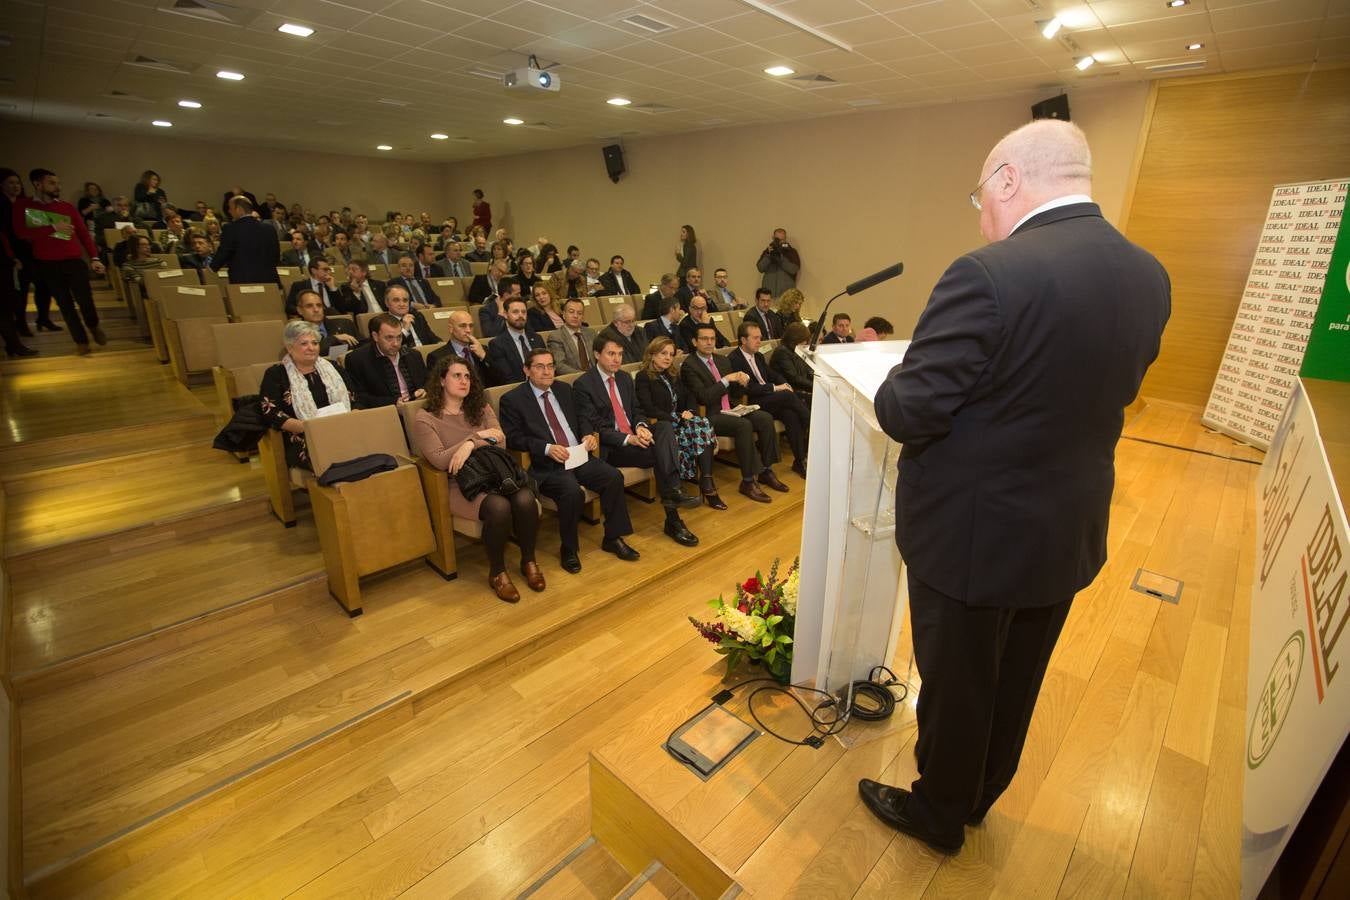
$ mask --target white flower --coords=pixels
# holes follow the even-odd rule
[[[797,609],[799,586],[799,572],[794,569],[782,586],[782,606],[787,614],[795,617]]]
[[[758,629],[754,620],[750,615],[741,612],[733,606],[726,605],[719,612],[719,616],[727,628],[731,631],[741,640],[748,643],[756,641],[756,634]]]

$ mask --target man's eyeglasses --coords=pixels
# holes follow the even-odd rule
[[[985,184],[997,174],[1002,169],[1008,165],[1006,162],[1001,164],[985,179],[979,185],[975,190],[970,193],[969,198],[972,205],[977,211],[982,211],[982,203],[980,197],[981,191]]]

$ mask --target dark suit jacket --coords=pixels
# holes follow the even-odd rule
[[[418,310],[410,310],[413,320],[413,329],[421,343],[425,345],[436,345],[442,343],[442,339],[433,332],[422,313]],[[413,348],[413,343],[405,334],[404,343],[405,347]]]
[[[1023,608],[1063,603],[1092,581],[1105,561],[1108,515],[1114,480],[1113,453],[1123,426],[1123,408],[1134,400],[1145,372],[1157,354],[1170,307],[1170,281],[1160,263],[1105,222],[1095,204],[1081,203],[1052,209],[1035,216],[1007,238],[957,259],[939,280],[917,325],[903,364],[892,371],[874,398],[878,421],[889,436],[903,443],[897,489],[897,542],[916,579],[966,605]]]
[[[679,327],[684,334],[690,353],[694,345],[695,331],[697,324],[691,316],[687,316],[681,320]],[[726,347],[729,343],[719,329],[716,335],[715,347],[720,348]]]
[[[733,348],[727,356],[731,371],[745,372],[750,378],[745,390],[750,403],[756,403],[760,398],[774,394],[774,385],[784,383],[783,377],[770,368],[764,355],[760,353],[755,354],[756,365],[766,383],[762,385],[756,380],[748,362],[739,348]]]
[[[346,309],[354,314],[370,312],[363,292],[359,295],[351,288],[350,281],[341,284],[340,289]],[[384,298],[387,286],[385,282],[368,277],[367,281],[378,305],[382,311],[387,311]]]
[[[428,305],[440,307],[442,304],[440,299],[426,279],[414,277],[422,292]],[[386,285],[391,286],[397,285],[404,287],[408,292],[412,302],[419,302],[417,296],[409,280],[400,275],[392,277]]]
[[[499,419],[509,448],[526,452],[530,455],[532,469],[547,473],[564,467],[546,455],[546,446],[556,442],[531,385],[527,381],[503,395],[500,402]],[[550,389],[554,395],[575,438],[580,442],[586,434],[582,427],[573,390],[569,384],[555,381]]]
[[[628,364],[641,362],[648,342],[646,333],[643,329],[635,327],[631,337],[626,337],[611,325],[606,327],[602,333],[609,335],[623,346],[623,363]]]
[[[552,331],[558,328],[546,313],[532,304],[527,311],[527,327],[532,330],[539,332]]]
[[[851,335],[848,338],[842,339],[831,330],[820,341],[821,344],[830,344],[855,343],[855,337]]]
[[[814,374],[807,362],[786,346],[781,344],[773,350],[769,358],[769,365],[780,378],[793,386],[794,390],[809,397],[813,391],[814,381]]]
[[[258,219],[248,216],[224,226],[220,245],[213,256],[212,269],[217,272],[222,268],[229,268],[229,283],[242,284],[280,283],[276,270],[279,258],[279,246],[273,230]]]
[[[742,322],[752,322],[760,326],[762,339],[781,339],[785,327],[781,317],[775,310],[770,309],[765,313],[755,307],[745,310]]]
[[[429,371],[434,371],[438,363],[447,356],[456,356],[464,359],[462,352],[457,352],[454,345],[451,341],[446,341],[443,345],[429,354],[427,358],[427,367]],[[471,364],[478,377],[480,383],[486,385],[490,383],[489,375],[486,365],[486,359],[480,360],[470,352]]]
[[[600,277],[601,288],[600,295],[634,295],[642,293],[635,278],[628,270],[623,269],[621,273],[622,285],[611,270],[606,270]]]
[[[367,341],[351,351],[345,358],[345,367],[367,408],[394,404],[398,399],[397,379],[393,367],[388,358],[379,353],[374,341]],[[400,351],[399,362],[410,397],[416,390],[425,388],[427,380],[427,370],[422,356],[418,351],[405,347]]]
[[[733,407],[745,401],[745,389],[739,385],[734,383],[724,385],[721,381],[715,380],[703,359],[696,354],[691,354],[682,363],[680,369],[680,379],[697,401],[705,407],[710,416],[720,410],[722,397],[727,394]],[[729,361],[724,357],[714,355],[713,360],[723,378],[733,370]]]
[[[611,450],[624,444],[627,436],[617,429],[614,412],[604,380],[604,375],[598,366],[593,366],[573,382],[580,421],[586,433],[598,432],[600,446],[599,453],[601,459],[607,461]],[[639,402],[632,376],[621,370],[615,374],[616,389],[631,428],[636,429],[638,422],[647,423],[651,415]]]
[[[639,371],[634,378],[635,387],[640,405],[652,417],[662,421],[675,422],[682,411],[698,412],[697,401],[686,385],[678,378],[670,379],[669,383],[674,392],[674,397],[666,385],[665,379],[649,377],[645,372]]]
[[[325,286],[320,285],[319,291],[325,302],[325,309],[330,312],[342,314],[353,314],[366,311],[363,303],[358,309],[351,304],[352,296],[349,291],[345,293],[341,286],[335,291],[330,292]],[[287,315],[293,317],[298,316],[297,307],[299,294],[304,290],[312,288],[311,280],[307,277],[291,284],[287,294],[285,307]]]
[[[201,257],[195,254],[189,253],[187,254],[180,254],[178,257],[180,268],[201,270],[206,267],[206,257]]]
[[[483,303],[492,297],[497,295],[497,291],[493,287],[487,275],[479,275],[474,277],[468,292],[468,299],[470,303]]]
[[[646,295],[641,309],[639,318],[645,320],[649,320],[657,318],[662,314],[662,308],[664,301],[659,290],[650,293]],[[681,305],[687,312],[688,306],[687,302]]]
[[[381,252],[371,248],[366,251],[366,259],[369,264],[383,264],[396,267],[400,252],[391,248],[387,248]]]
[[[671,331],[667,331],[662,320],[658,317],[647,323],[644,327],[648,344],[654,338],[662,336],[671,338],[675,342],[677,352],[691,352],[692,346],[687,335],[677,323]]]
[[[489,373],[490,384],[501,385],[524,381],[523,369],[525,364],[514,336],[505,330],[488,342],[485,360]],[[544,343],[537,333],[527,328],[524,334],[531,349],[544,347]]]
[[[331,336],[341,334],[349,335],[358,338],[358,342],[363,339],[357,332],[354,323],[344,318],[330,318],[326,317],[324,322],[325,336],[321,338],[320,347],[321,356],[327,356],[333,344]]]
[[[505,321],[499,313],[499,301],[493,297],[488,297],[479,310],[480,330],[483,337],[490,338],[497,336],[505,330]]]
[[[307,275],[308,271],[308,261],[317,258],[324,258],[324,254],[320,251],[312,248],[306,251],[308,255],[308,260],[302,260],[299,253],[292,248],[283,252],[280,257],[280,265],[298,268]]]

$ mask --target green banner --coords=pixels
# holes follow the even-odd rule
[[[1343,219],[1344,203],[1342,208],[1331,211],[1332,216],[1342,221],[1325,276],[1323,289],[1316,317],[1309,335],[1300,372],[1301,377],[1350,382],[1350,228],[1345,228]]]

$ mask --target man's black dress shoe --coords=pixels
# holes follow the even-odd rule
[[[771,469],[765,468],[759,475],[757,479],[759,484],[766,486],[776,491],[783,492],[788,492],[790,488],[781,481]]]
[[[798,459],[794,461],[791,467],[791,471],[803,478],[807,478],[807,466],[805,460]]]
[[[11,358],[15,358],[30,357],[38,355],[39,351],[21,344],[18,344],[7,350],[7,355]]]
[[[639,552],[626,544],[622,537],[617,537],[610,540],[603,541],[601,545],[602,550],[612,553],[622,560],[627,561],[637,561],[640,557]]]
[[[954,840],[934,834],[924,826],[907,815],[906,807],[911,795],[908,790],[893,787],[867,779],[861,779],[858,786],[859,793],[866,807],[882,821],[899,831],[917,839],[943,854],[954,855],[961,850],[964,838],[960,836]]]
[[[578,574],[581,570],[581,563],[577,551],[571,549],[563,548],[560,555],[560,564],[562,569],[571,574]]]
[[[684,546],[691,547],[698,545],[699,541],[698,537],[691,532],[683,522],[676,521],[674,522],[667,522],[664,527],[665,533],[676,542]]]
[[[694,508],[700,506],[702,502],[698,496],[685,493],[679,486],[671,490],[662,492],[661,499],[664,507],[673,509],[678,508]]]

